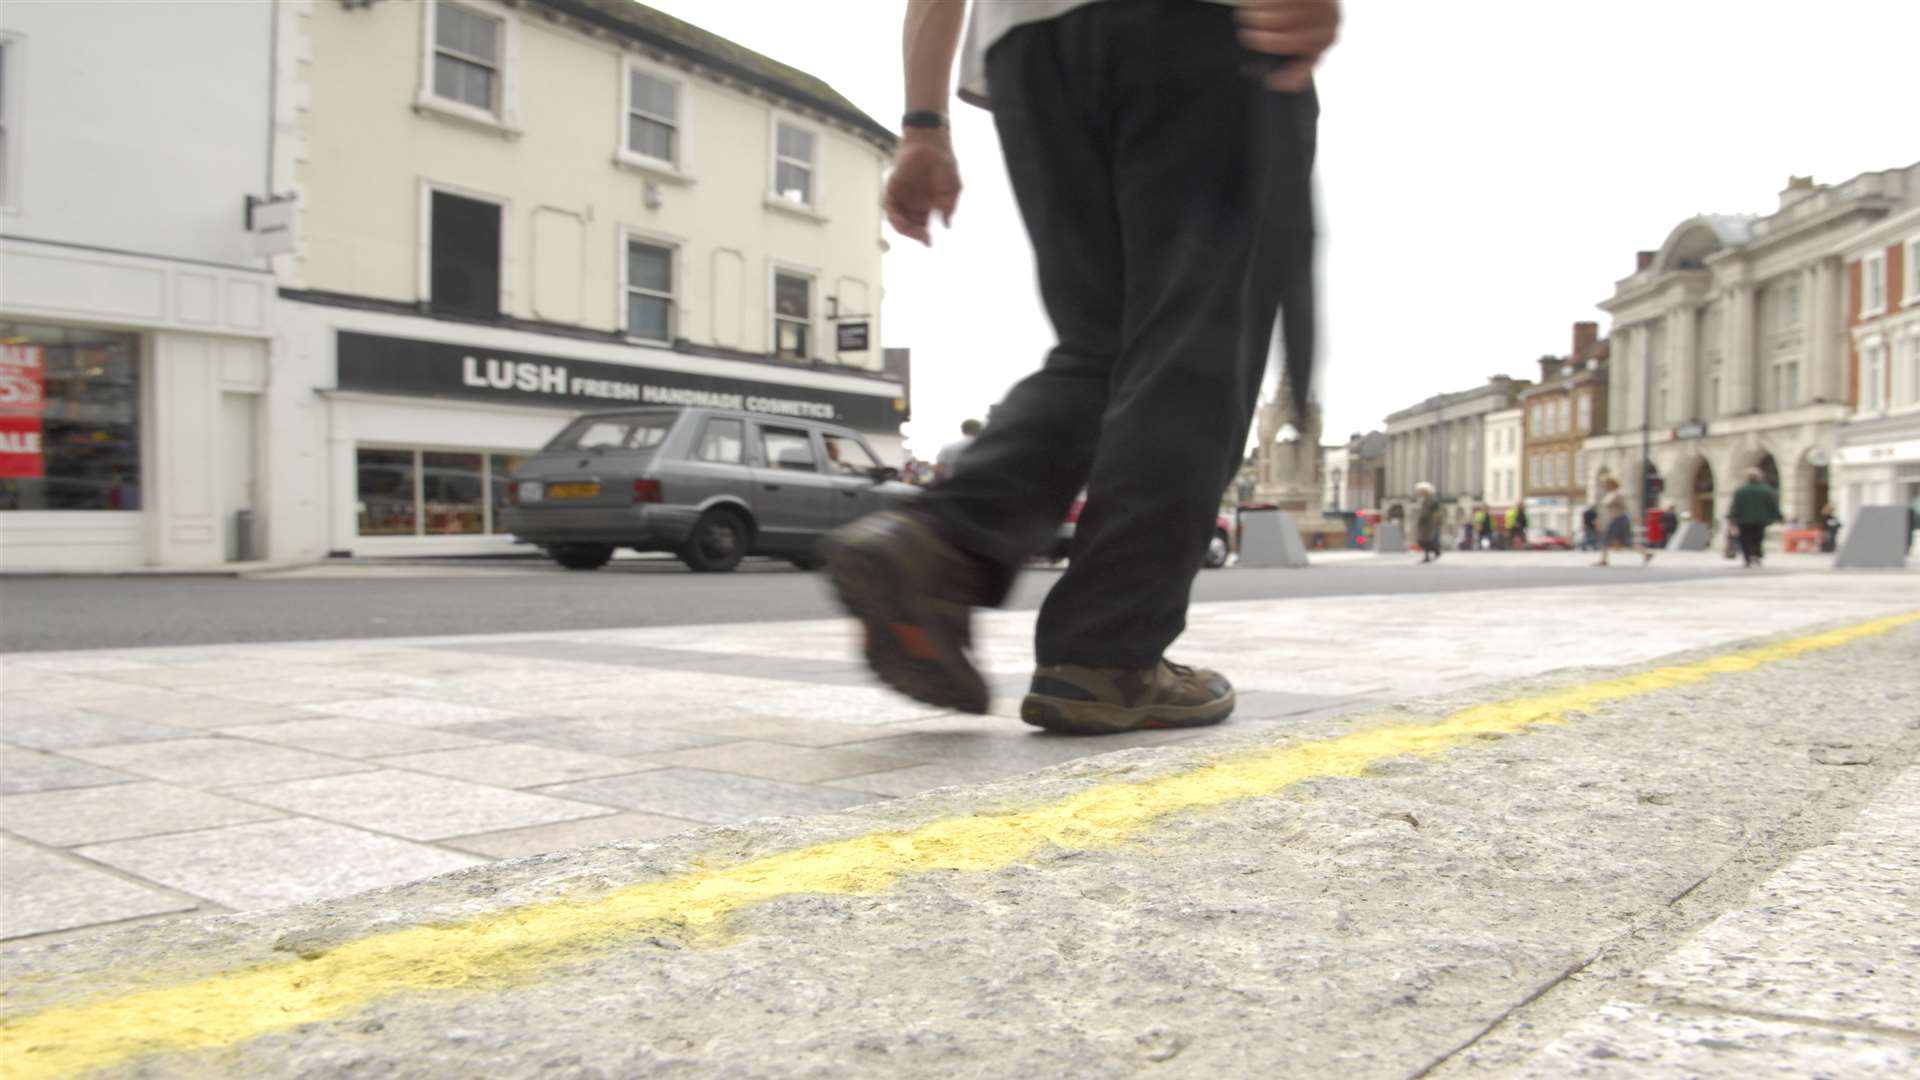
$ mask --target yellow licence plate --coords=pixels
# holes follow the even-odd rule
[[[548,490],[548,495],[553,498],[585,498],[598,497],[601,492],[601,485],[597,483],[561,483],[549,485]]]

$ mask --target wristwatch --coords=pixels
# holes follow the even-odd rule
[[[949,124],[947,114],[933,110],[913,110],[904,114],[901,124],[904,129],[929,129],[938,130],[948,128]]]

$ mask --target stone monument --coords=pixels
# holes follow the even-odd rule
[[[1269,503],[1302,519],[1320,519],[1322,492],[1320,469],[1320,416],[1317,404],[1309,403],[1304,421],[1297,421],[1291,393],[1283,377],[1276,398],[1262,405],[1258,413],[1257,475],[1253,495],[1254,502]]]

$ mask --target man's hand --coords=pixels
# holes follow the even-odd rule
[[[930,224],[932,212],[937,211],[949,228],[962,187],[948,131],[916,128],[908,130],[896,154],[894,167],[886,188],[885,207],[890,224],[901,234],[931,246]]]
[[[1236,10],[1240,41],[1250,50],[1291,59],[1268,75],[1265,82],[1272,90],[1299,91],[1310,85],[1314,68],[1321,56],[1335,42],[1340,19],[1339,0],[1242,0]]]

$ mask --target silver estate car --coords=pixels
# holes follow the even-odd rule
[[[512,474],[511,504],[504,512],[505,527],[517,538],[537,545],[565,568],[588,571],[606,565],[617,548],[674,552],[695,571],[729,571],[748,554],[780,557],[808,570],[818,565],[817,544],[833,527],[918,494],[917,488],[897,482],[895,470],[882,464],[856,432],[832,424],[697,407],[662,407],[591,413],[576,418],[541,451],[525,460]]]

